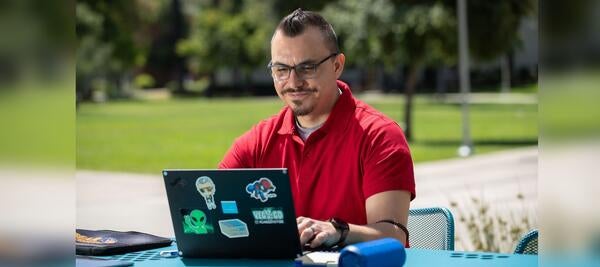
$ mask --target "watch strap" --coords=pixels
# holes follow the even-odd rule
[[[335,247],[336,246],[341,247],[345,246],[345,241],[349,232],[349,224],[346,222],[338,218],[332,218],[328,220],[340,234],[340,237],[338,241],[331,246],[331,247]]]

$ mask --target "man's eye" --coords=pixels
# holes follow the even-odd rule
[[[303,65],[299,66],[298,70],[304,73],[308,73],[313,71],[315,69],[314,65]]]
[[[289,68],[283,67],[275,67],[275,71],[279,73],[284,73],[288,72]]]

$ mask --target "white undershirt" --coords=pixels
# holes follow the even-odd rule
[[[320,128],[323,124],[323,123],[320,124],[314,127],[308,128],[302,127],[299,123],[297,119],[298,118],[295,118],[296,128],[300,137],[302,138],[302,140],[306,141],[309,136],[314,132]],[[342,95],[342,91],[338,87],[339,95]]]
[[[296,124],[296,128],[300,137],[302,138],[305,142],[310,135],[311,134],[320,128],[323,124],[323,123],[311,128],[307,128],[300,126],[300,125],[297,119],[295,120]]]

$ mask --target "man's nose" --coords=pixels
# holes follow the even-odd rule
[[[301,87],[306,81],[297,74],[295,69],[291,69],[290,72],[290,74],[288,79],[288,83],[294,87],[297,88]]]

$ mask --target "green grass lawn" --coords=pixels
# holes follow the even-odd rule
[[[238,99],[178,99],[145,102],[141,101],[113,102],[102,104],[84,104],[80,106],[77,115],[77,169],[85,169],[154,173],[158,173],[164,168],[214,168],[235,139],[259,121],[277,113],[283,105],[278,98],[240,98]],[[516,104],[512,105],[490,104],[471,105],[471,124],[476,153],[482,153],[523,146],[537,144],[538,131],[537,120],[537,105]],[[460,106],[456,105],[435,103],[424,98],[417,98],[414,116],[415,138],[410,144],[414,161],[419,162],[456,157],[456,151],[461,141],[461,123]],[[370,104],[397,121],[402,122],[403,98],[399,96],[386,97],[384,99],[369,101]]]
[[[0,125],[4,126],[0,133],[0,165],[13,167],[20,166],[48,166],[72,168],[74,159],[75,143],[75,130],[74,95],[72,89],[74,85],[74,77],[69,80],[55,80],[42,84],[34,79],[28,79],[20,84],[16,84],[10,88],[5,88],[0,85]]]

